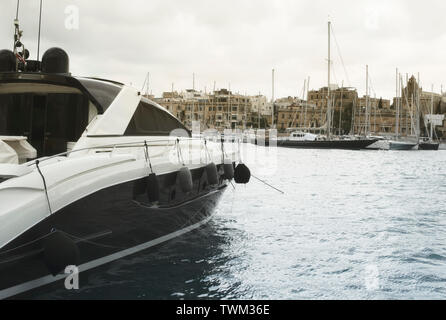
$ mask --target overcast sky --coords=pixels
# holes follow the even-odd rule
[[[141,87],[147,72],[151,75],[151,88],[156,95],[170,90],[173,82],[175,91],[192,87],[192,73],[196,74],[196,89],[212,89],[215,80],[217,88],[228,88],[229,82],[233,92],[271,95],[271,69],[276,69],[276,97],[301,95],[304,79],[310,76],[310,88],[315,89],[327,85],[327,19],[331,17],[336,40],[332,38],[333,66],[334,74],[332,83],[344,84],[358,88],[360,96],[365,94],[366,63],[369,67],[373,90],[378,97],[391,98],[395,93],[395,68],[399,67],[402,73],[420,74],[424,89],[430,89],[433,83],[437,93],[445,83],[446,67],[444,63],[446,55],[446,2],[442,0],[415,1],[411,0],[350,0],[329,1],[307,0],[206,0],[89,0],[43,0],[43,15],[41,52],[52,46],[62,47],[69,53],[72,73],[76,75],[104,77]],[[39,0],[21,0],[19,19],[24,33],[23,42],[31,52],[31,58],[36,58]],[[0,48],[11,48],[17,0],[0,0]],[[79,11],[79,25],[76,29],[75,11],[72,6]],[[345,73],[337,48],[337,41],[345,66]]]

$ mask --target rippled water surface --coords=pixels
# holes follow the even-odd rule
[[[246,186],[238,186],[228,188],[212,221],[201,229],[171,241],[161,246],[131,257],[126,258],[81,276],[81,289],[75,293],[53,287],[33,298],[93,299],[114,298],[135,299],[395,299],[446,299],[446,151],[432,152],[392,152],[277,149],[277,154],[266,157],[266,163],[261,162],[265,148],[250,146],[248,152],[252,157],[246,161],[253,174],[285,192],[284,196],[254,179]]]

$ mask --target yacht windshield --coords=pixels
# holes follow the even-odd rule
[[[86,78],[78,78],[79,81],[97,101],[101,106],[104,112],[111,104],[115,99],[119,93],[122,89],[122,85],[115,83],[98,80],[94,79]]]

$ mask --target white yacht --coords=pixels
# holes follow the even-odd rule
[[[415,142],[406,141],[398,140],[392,140],[390,141],[389,142],[389,150],[413,150],[417,145],[417,143]]]
[[[369,138],[373,138],[378,140],[377,141],[371,145],[366,148],[366,149],[373,150],[389,150],[390,148],[390,140],[384,137],[380,136],[374,136]]]
[[[65,268],[74,264],[82,272],[159,244],[196,229],[208,221],[229,181],[234,178],[239,183],[248,183],[250,175],[249,168],[239,163],[239,151],[236,144],[223,142],[219,139],[192,138],[190,132],[172,115],[154,102],[144,98],[138,90],[117,82],[91,78],[70,76],[68,68],[69,62],[68,55],[60,48],[51,48],[44,54],[41,61],[20,61],[12,51],[0,50],[0,298],[8,298],[53,282],[66,279]]]
[[[400,150],[413,150],[417,145],[417,143],[409,140],[408,139],[404,140],[399,140],[387,138],[385,137],[375,136],[369,138],[373,138],[378,140],[373,144],[366,148],[368,149],[375,150],[391,150],[395,151]]]

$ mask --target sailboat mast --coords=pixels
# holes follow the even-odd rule
[[[417,76],[418,84],[416,102],[417,107],[416,108],[416,126],[417,141],[419,141],[421,133],[420,124],[420,77],[419,72]]]
[[[434,87],[432,84],[431,101],[431,106],[430,127],[430,142],[434,141],[433,140],[433,122],[432,120],[433,114],[434,96]]]
[[[399,111],[400,113],[399,106],[399,93],[398,68],[396,70],[396,95],[395,102],[396,114],[396,118],[395,135],[397,139],[399,135]]]
[[[300,104],[301,110],[301,114],[299,124],[301,128],[302,129],[305,125],[305,118],[304,120],[305,114],[305,109],[303,104],[305,100],[305,96],[307,85],[307,79],[304,79],[304,84],[302,96],[302,101]],[[299,103],[298,101],[298,105],[299,107]]]
[[[331,38],[330,40],[331,34],[331,21],[328,21],[328,73],[327,94],[327,138],[330,139],[331,123],[331,104],[330,97],[331,91],[330,93],[331,71]]]
[[[258,102],[259,101],[257,106],[258,116],[258,124],[257,129],[260,129],[260,114],[261,108],[260,106],[261,92],[259,92],[259,98]]]
[[[374,93],[374,104],[373,102],[374,110],[374,127],[373,131],[375,135],[376,133],[376,122],[377,110],[378,104],[376,96],[376,93]]]
[[[305,98],[305,112],[304,123],[304,127],[307,127],[307,116],[308,100],[310,84],[310,76],[308,77],[307,86],[307,94]],[[314,114],[314,108],[313,110],[313,116]],[[310,125],[310,123],[308,126],[309,129]]]
[[[341,91],[340,106],[339,123],[339,136],[341,136],[342,126],[342,119],[343,103],[343,95],[344,85],[344,81],[342,81]]]
[[[171,93],[172,93],[170,101],[170,110],[173,114],[173,104],[174,92],[173,94],[174,90],[174,83],[172,83],[171,86]]]
[[[368,65],[366,65],[366,100],[365,113],[366,111],[365,120],[365,136],[367,136],[369,132],[369,112],[368,107],[369,103],[368,99],[369,97],[368,84],[369,83],[368,78]]]
[[[275,71],[276,70],[272,69],[272,122],[271,129],[275,128],[274,127],[274,111],[275,104],[274,89]]]
[[[193,79],[192,100],[192,104],[190,112],[190,123],[191,129],[192,131],[193,120],[195,105],[194,101],[195,99],[195,73],[193,73]]]

